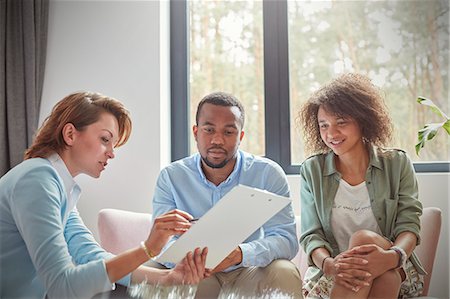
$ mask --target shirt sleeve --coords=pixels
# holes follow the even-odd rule
[[[311,255],[314,250],[321,247],[325,248],[331,253],[333,252],[332,248],[325,236],[322,224],[317,213],[316,200],[312,185],[311,177],[309,175],[307,165],[303,164],[300,170],[300,178],[301,188],[300,192],[301,204],[301,228],[300,243],[308,258],[308,265],[314,265]]]
[[[105,260],[114,257],[114,255],[105,251],[96,241],[90,231],[85,225],[76,209],[70,212],[65,228],[64,233],[70,254],[77,265],[86,264],[92,261],[99,260]],[[129,274],[116,282],[125,286],[129,286],[131,274]]]
[[[152,204],[153,202],[153,219],[169,211],[177,208],[174,198],[171,191],[172,189],[172,184],[169,177],[166,169],[163,169],[160,174],[157,180],[154,194]]]
[[[289,205],[272,218],[263,226],[264,234],[264,238],[245,243],[239,245],[243,254],[243,259],[241,264],[236,266],[235,268],[243,266],[244,267],[254,266],[259,267],[264,267],[271,263],[273,260],[280,259],[286,259],[290,260],[295,257],[299,249],[296,232],[295,217],[294,217],[291,204]],[[231,267],[228,271],[233,269]]]
[[[46,165],[29,171],[15,186],[11,202],[11,211],[18,229],[25,243],[31,260],[36,270],[38,276],[45,286],[49,298],[87,298],[101,292],[112,290],[113,286],[107,275],[104,260],[96,260],[83,265],[76,266],[72,261],[64,235],[61,211],[62,199],[65,195],[61,182],[57,179],[57,175],[53,168]]]
[[[227,272],[239,267],[250,267],[248,266],[264,267],[271,263],[274,259],[286,259],[290,260],[295,257],[299,248],[296,229],[295,217],[291,203],[263,225],[262,229],[264,237],[250,242],[245,242],[239,245],[242,251],[243,257],[241,264],[228,268]],[[264,189],[268,191],[282,196],[289,197],[289,186],[285,175],[281,167],[277,167],[270,164],[260,174],[264,182]]]
[[[401,158],[402,156],[400,167],[400,179],[398,197],[398,208],[396,220],[396,225],[394,231],[394,236],[396,237],[401,233],[406,231],[414,233],[417,238],[417,246],[420,242],[420,220],[419,218],[422,213],[422,205],[418,198],[418,184],[414,169],[411,161],[404,152],[400,152]]]

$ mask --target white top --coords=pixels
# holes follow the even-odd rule
[[[338,244],[340,252],[347,250],[350,238],[354,232],[363,229],[369,230],[377,233],[381,235],[381,231],[372,210],[369,194],[364,181],[354,187],[341,178],[332,209],[331,220],[332,232]]]
[[[66,191],[67,197],[67,206],[65,214],[63,216],[63,224],[65,225],[70,214],[73,210],[77,211],[76,205],[80,197],[81,193],[81,189],[75,181],[71,175],[66,165],[62,159],[57,153],[54,153],[47,158],[56,170],[60,176],[63,182]]]

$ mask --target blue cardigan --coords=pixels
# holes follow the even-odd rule
[[[67,196],[63,179],[64,175],[71,177],[64,163],[62,169],[66,172],[61,175],[48,159],[34,158],[23,162],[12,169],[0,179],[0,263],[1,267],[0,284],[0,298],[18,297],[35,298],[53,297],[62,298],[81,297],[85,298],[90,297],[100,292],[108,291],[114,288],[107,275],[104,259],[111,258],[112,254],[106,252],[100,247],[84,224],[75,208],[71,209]],[[129,281],[129,275],[119,283],[128,285]]]

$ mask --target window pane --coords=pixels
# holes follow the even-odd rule
[[[432,99],[445,113],[450,113],[449,104],[448,76],[449,66],[449,1],[288,1],[290,76],[290,95],[291,119],[295,120],[300,106],[314,90],[341,72],[359,72],[368,75],[374,83],[383,89],[395,128],[395,136],[391,146],[405,149],[414,161],[426,161],[449,160],[449,136],[443,131],[422,150],[419,158],[415,153],[414,147],[417,142],[417,131],[426,123],[443,121],[415,101],[419,95]],[[293,120],[291,132],[293,164],[299,164],[304,158],[303,141],[297,124]]]
[[[215,91],[225,91],[233,94],[242,102],[246,111],[246,118],[244,128],[246,133],[240,148],[257,155],[264,155],[265,151],[264,124],[263,47],[262,30],[262,2],[258,1],[189,1],[190,29],[190,74],[189,78],[190,96],[190,121],[191,125],[195,124],[195,114],[198,103],[205,95]],[[191,153],[197,151],[195,142],[192,136],[191,127],[189,133],[191,137]]]

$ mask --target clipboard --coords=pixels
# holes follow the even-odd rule
[[[166,262],[177,263],[183,259],[189,251],[193,251],[197,247],[201,248],[208,247],[208,253],[206,263],[206,268],[213,269],[240,244],[271,218],[290,203],[292,199],[263,190],[242,185],[237,185],[230,191],[214,206],[208,211],[185,233],[177,240],[165,251],[155,259],[159,262]]]

